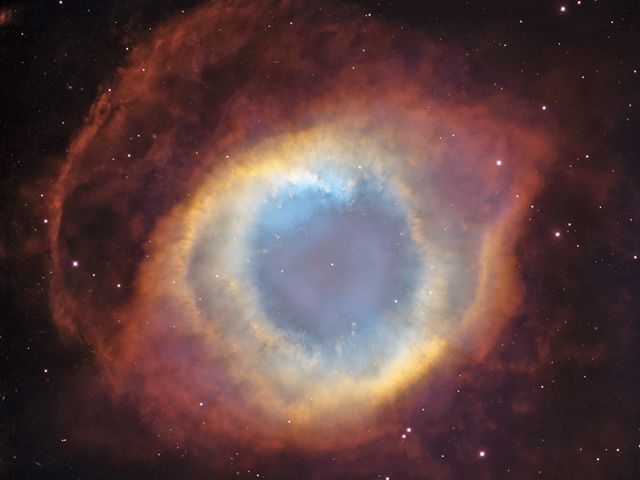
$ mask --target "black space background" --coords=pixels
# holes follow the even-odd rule
[[[528,235],[533,240],[522,246],[523,271],[542,319],[562,310],[576,320],[550,342],[555,358],[562,359],[569,345],[589,353],[604,345],[607,353],[593,362],[575,360],[542,371],[541,378],[558,386],[545,398],[539,423],[530,428],[546,458],[532,478],[640,478],[640,357],[639,332],[640,262],[632,258],[640,253],[640,3],[584,0],[579,7],[575,2],[506,1],[356,2],[379,18],[427,32],[430,37],[484,52],[476,63],[472,54],[469,60],[473,70],[487,80],[487,88],[506,88],[549,107],[565,140],[562,148],[567,159],[536,202],[537,216]],[[47,189],[45,180],[56,172],[71,137],[78,131],[100,85],[112,78],[117,67],[124,63],[128,47],[158,23],[201,2],[189,1],[64,1],[62,5],[58,1],[5,3],[14,18],[0,27],[0,158],[2,162],[0,260],[2,265],[0,319],[0,478],[182,478],[188,460],[169,457],[122,462],[101,453],[78,456],[65,448],[50,407],[81,366],[91,364],[91,352],[83,346],[61,344],[49,317],[47,299],[47,254],[42,249],[42,221],[35,213],[33,189]],[[580,155],[592,179],[610,178],[611,193],[598,197],[599,182],[568,184],[567,168]],[[584,246],[579,255],[556,247],[548,232],[566,225],[567,218],[580,226],[570,241]],[[497,466],[491,478],[514,478]],[[601,431],[605,425],[619,426],[611,438]],[[555,322],[542,320],[537,329],[555,328]],[[558,14],[563,3],[569,8],[565,15]],[[577,454],[578,448],[584,448],[586,460]]]

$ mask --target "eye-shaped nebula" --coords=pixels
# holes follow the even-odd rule
[[[178,441],[204,453],[221,441],[273,452],[288,447],[317,452],[361,445],[402,428],[399,411],[417,405],[436,412],[442,388],[458,366],[479,363],[493,350],[497,336],[518,310],[524,294],[515,251],[532,199],[542,186],[542,174],[553,159],[553,138],[537,124],[530,104],[507,93],[486,93],[467,76],[459,51],[435,44],[424,35],[366,17],[361,11],[327,3],[320,8],[285,2],[215,2],[173,19],[136,46],[115,81],[100,94],[82,131],[73,143],[54,191],[51,237],[53,265],[52,298],[57,323],[66,332],[85,341],[95,352],[103,385],[114,398],[125,398],[169,444]]]

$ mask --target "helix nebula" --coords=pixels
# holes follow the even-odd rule
[[[472,73],[461,43],[441,41],[419,29],[372,16],[360,7],[338,3],[214,1],[176,14],[135,41],[115,76],[101,86],[94,103],[46,186],[47,249],[50,260],[48,299],[58,336],[91,352],[92,363],[61,397],[76,404],[59,419],[76,442],[117,457],[158,459],[177,449],[215,478],[246,476],[293,478],[503,478],[484,469],[499,445],[518,444],[499,464],[504,478],[534,478],[541,456],[527,441],[526,420],[501,421],[504,416],[528,419],[539,409],[527,389],[541,393],[556,381],[532,380],[550,360],[551,338],[571,314],[544,291],[543,273],[563,256],[544,257],[540,235],[548,242],[565,240],[571,226],[560,214],[554,228],[532,227],[532,217],[546,200],[569,151],[562,124],[523,89],[488,88],[486,79]],[[606,184],[592,169],[574,181],[580,192]],[[479,391],[496,392],[511,381],[510,393],[482,398]],[[448,463],[448,459],[470,459],[462,468]],[[534,386],[521,389],[517,377]]]
[[[419,35],[395,37],[388,26],[355,15],[336,23],[294,6],[280,6],[272,12],[274,24],[259,33],[254,31],[256,4],[242,6],[215,3],[168,23],[132,52],[131,63],[96,103],[89,121],[71,147],[65,169],[57,185],[52,242],[56,272],[53,291],[57,322],[95,347],[110,390],[133,396],[161,426],[172,424],[176,439],[204,448],[221,436],[269,449],[293,445],[316,450],[355,445],[398,427],[391,418],[398,398],[407,403],[452,364],[481,361],[521,301],[522,290],[514,250],[527,208],[540,186],[540,173],[552,159],[551,140],[535,124],[527,107],[506,96],[470,100],[462,67]],[[221,77],[233,77],[233,85],[219,87]],[[131,286],[117,289],[117,278]],[[69,269],[74,261],[86,268]]]

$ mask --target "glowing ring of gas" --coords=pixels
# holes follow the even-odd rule
[[[514,249],[529,201],[539,187],[538,172],[548,157],[545,137],[530,124],[526,106],[505,95],[470,99],[450,78],[445,55],[433,49],[425,38],[410,34],[405,44],[394,38],[394,28],[346,14],[342,25],[305,14],[304,8],[275,10],[276,25],[265,38],[250,31],[251,8],[214,3],[165,26],[132,53],[132,65],[121,72],[119,81],[100,98],[86,126],[75,141],[54,192],[52,251],[54,270],[52,293],[58,323],[94,346],[109,390],[136,400],[144,414],[171,424],[174,437],[203,446],[217,436],[274,448],[289,443],[312,449],[356,443],[394,429],[390,414],[418,388],[428,388],[430,375],[452,362],[481,360],[520,302],[521,290]],[[313,219],[325,199],[344,213],[351,206],[364,215],[373,211],[400,227],[403,265],[392,271],[405,286],[395,304],[376,312],[370,326],[355,321],[342,333],[314,338],[288,321],[277,321],[253,266],[270,247],[256,242],[262,229],[280,228],[273,203],[299,192],[313,192],[310,211],[290,210],[294,223],[282,226],[286,233]],[[131,245],[104,251],[107,258],[121,258],[119,250],[144,245],[145,257],[121,270],[134,272],[128,296],[111,298],[105,291],[116,283],[111,276],[87,294],[84,284],[97,276],[69,266],[77,257],[82,268],[104,240],[85,219],[101,209],[112,209],[130,234]],[[277,72],[274,57],[296,64],[297,74],[319,76],[318,84],[282,82],[268,88],[250,80],[210,107],[225,113],[216,126],[200,120],[189,91],[210,88],[202,73],[208,65],[220,76],[241,49],[252,49],[255,78]],[[301,56],[306,46],[291,40],[303,34],[310,44],[317,40],[333,54],[328,66]],[[158,127],[164,118],[190,127],[194,148],[181,144],[182,129]],[[167,71],[184,85],[173,98],[162,90]],[[141,155],[126,154],[139,131],[149,141]],[[131,163],[135,174],[151,183],[117,178]],[[202,45],[228,46],[223,55],[208,52]],[[373,46],[370,56],[362,56],[360,41]],[[135,206],[122,201],[127,195],[140,196]],[[218,23],[230,32],[212,35]],[[267,126],[249,123],[256,118],[265,118]],[[457,87],[456,95],[435,93]]]

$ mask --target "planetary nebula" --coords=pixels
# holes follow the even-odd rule
[[[153,429],[163,429],[164,435],[203,451],[223,441],[269,450],[289,446],[316,451],[358,445],[397,429],[395,413],[412,404],[418,391],[423,405],[432,383],[463,365],[482,361],[521,302],[523,289],[517,266],[516,247],[532,198],[542,186],[541,175],[553,157],[550,136],[536,124],[528,104],[504,92],[490,94],[466,74],[460,52],[400,26],[373,20],[358,9],[327,3],[215,2],[176,17],[141,40],[111,83],[104,87],[70,149],[53,190],[51,248],[53,261],[52,302],[60,330],[92,347],[104,387],[114,399],[126,398]]]

